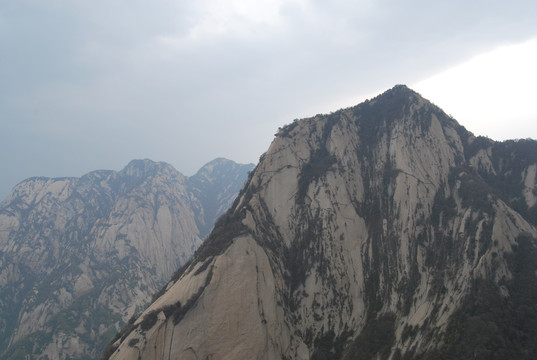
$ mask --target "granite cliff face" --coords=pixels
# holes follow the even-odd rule
[[[127,359],[395,359],[488,358],[493,353],[502,358],[536,358],[537,318],[536,187],[537,143],[531,140],[499,142],[473,136],[441,110],[405,86],[398,86],[377,97],[352,108],[295,122],[281,129],[249,178],[233,206],[219,222],[189,264],[177,273],[143,314],[130,322],[109,346],[102,358]]]
[[[55,359],[98,358],[104,347],[127,320],[147,306],[153,294],[160,289],[178,268],[187,262],[201,243],[203,234],[197,224],[203,224],[205,228],[212,226],[228,202],[235,196],[253,165],[239,165],[229,160],[217,159],[199,170],[207,175],[206,186],[213,192],[206,194],[193,180],[182,175],[170,165],[146,160],[134,160],[121,171],[94,171],[80,178],[33,178],[19,183],[0,205],[0,347],[3,360],[26,357]],[[212,170],[219,167],[234,174],[225,179],[218,179]]]

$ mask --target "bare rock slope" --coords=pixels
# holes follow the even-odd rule
[[[237,200],[196,253],[192,262],[179,271],[142,315],[128,324],[102,357],[114,359],[388,359],[489,358],[535,358],[537,331],[536,177],[537,143],[531,140],[499,142],[473,136],[441,110],[405,86],[397,86],[377,97],[351,108],[295,122],[281,129],[247,182]]]
[[[0,354],[2,359],[35,358],[61,359],[98,358],[104,347],[129,318],[142,310],[151,300],[151,296],[164,285],[178,268],[188,261],[201,242],[204,235],[198,224],[210,229],[216,218],[230,205],[253,165],[240,165],[226,159],[216,159],[199,171],[214,175],[203,184],[213,192],[209,195],[191,178],[185,177],[170,165],[146,160],[134,160],[121,171],[94,171],[80,178],[33,178],[19,183],[0,205]],[[218,178],[213,172],[214,168],[230,175],[225,179]]]

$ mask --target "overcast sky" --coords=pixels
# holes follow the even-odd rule
[[[244,163],[255,162],[268,147],[278,127],[297,119],[349,107],[399,84],[406,84],[445,110],[475,134],[497,139],[537,137],[537,71],[537,0],[440,1],[422,0],[331,0],[202,0],[190,1],[168,0],[0,0],[0,196],[2,200],[16,183],[31,176],[80,176],[94,169],[120,169],[136,157],[168,162],[186,175],[192,175],[200,166],[218,156]]]

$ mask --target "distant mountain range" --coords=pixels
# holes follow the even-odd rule
[[[531,140],[497,142],[471,134],[443,111],[401,84],[362,104],[326,115],[296,121],[282,128],[246,182],[232,208],[220,220],[194,256],[173,278],[148,308],[137,319],[132,319],[105,351],[103,358],[116,360],[139,359],[383,359],[537,359],[537,141]]]
[[[19,183],[0,205],[0,359],[97,359],[106,345],[123,325],[149,303],[152,295],[162,288],[176,270],[188,261],[212,227],[217,218],[231,205],[253,165],[243,165],[221,158],[204,165],[193,177],[185,177],[169,164],[147,160],[133,160],[121,171],[95,171],[78,178],[32,178]]]

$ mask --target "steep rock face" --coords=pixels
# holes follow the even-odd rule
[[[200,170],[207,174],[207,185],[213,192],[209,195],[189,185],[189,180],[168,164],[136,159],[121,171],[94,171],[80,178],[35,178],[20,182],[0,205],[0,347],[5,359],[24,357],[58,359],[91,357],[97,358],[106,344],[127,320],[142,309],[180,266],[187,262],[203,240],[197,223],[211,225],[224,209],[213,210],[226,205],[216,197],[233,198],[238,193],[237,182],[246,180],[247,172],[253,165],[240,166],[227,160],[227,169],[235,176],[217,182],[210,163]],[[210,215],[201,217],[205,206],[209,206]]]
[[[103,355],[113,359],[152,358],[197,359],[356,359],[447,358],[446,351],[462,346],[457,358],[487,358],[493,345],[505,352],[505,357],[532,358],[537,350],[533,341],[537,335],[537,266],[535,214],[537,143],[533,141],[499,143],[474,137],[442,111],[404,86],[397,86],[371,101],[324,116],[297,121],[281,129],[254,171],[230,211],[216,224],[212,233],[195,254],[193,262],[176,274],[160,295],[140,317],[129,324]],[[463,347],[477,334],[484,337],[477,348]],[[493,320],[494,311],[503,315]],[[512,322],[509,326],[501,325],[504,320]],[[525,315],[518,308],[522,303]],[[487,301],[496,306],[484,306]]]

